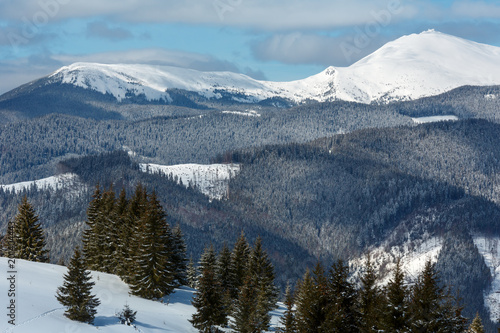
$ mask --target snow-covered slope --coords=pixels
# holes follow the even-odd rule
[[[49,82],[62,82],[112,95],[119,101],[131,95],[142,95],[151,100],[172,101],[168,89],[180,89],[197,93],[207,98],[221,98],[228,95],[235,101],[252,103],[275,97],[284,98],[299,103],[309,100],[324,101],[342,100],[366,103],[416,99],[439,94],[464,85],[472,85],[479,86],[500,84],[500,48],[470,41],[431,30],[422,33],[405,36],[385,45],[370,55],[348,67],[330,67],[318,74],[305,79],[289,82],[275,82],[255,80],[245,75],[228,72],[203,72],[176,67],[121,64],[112,65],[89,63],[76,63],[62,68],[49,76]]]
[[[478,236],[474,238],[474,243],[483,257],[492,274],[492,279],[491,290],[490,290],[484,294],[485,304],[490,312],[490,319],[495,322],[500,318],[500,239],[497,237],[490,237]]]
[[[219,200],[226,196],[229,180],[239,174],[240,166],[236,164],[212,164],[208,165],[196,164],[187,164],[164,166],[166,165],[148,164],[140,164],[140,167],[143,172],[156,173],[162,174],[176,178],[179,183],[182,182],[186,187],[190,185],[197,188],[211,199],[217,199]]]
[[[28,181],[5,185],[0,185],[0,189],[7,191],[18,193],[27,190],[33,189],[35,188],[39,190],[51,190],[56,191],[64,188],[67,189],[72,189],[74,186],[78,193],[81,188],[82,184],[78,180],[77,174],[67,173],[32,181]]]
[[[197,332],[188,321],[195,311],[191,304],[194,290],[186,288],[176,289],[174,293],[164,299],[164,303],[156,302],[129,295],[129,287],[116,276],[98,272],[92,272],[93,279],[96,284],[92,292],[100,299],[101,304],[98,308],[94,326],[89,325],[69,320],[63,314],[65,310],[55,297],[56,289],[63,284],[63,276],[66,272],[66,268],[61,266],[16,260],[15,269],[15,297],[7,297],[7,293],[10,287],[10,283],[7,279],[8,263],[6,258],[0,257],[0,268],[4,274],[0,282],[0,289],[3,295],[2,300],[3,315],[0,321],[0,333],[14,333],[95,332],[109,333],[122,332],[144,332],[159,333],[174,332],[178,333],[191,332]],[[120,324],[115,314],[123,310],[124,304],[128,304],[130,308],[137,311],[136,323],[137,329]],[[15,326],[8,323],[9,317],[6,307],[12,298],[15,302]],[[272,324],[274,330],[284,309],[282,303],[280,308],[273,312]]]

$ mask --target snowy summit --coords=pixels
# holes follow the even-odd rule
[[[167,103],[171,101],[169,90],[179,89],[197,93],[205,98],[218,99],[228,95],[236,102],[254,103],[270,98],[283,98],[298,103],[309,100],[322,101],[344,100],[363,103],[411,100],[439,94],[464,85],[483,86],[500,84],[500,48],[475,42],[430,30],[421,33],[404,36],[383,46],[373,53],[348,67],[330,67],[318,74],[301,80],[286,82],[259,81],[242,74],[227,72],[203,72],[182,68],[162,66],[119,64],[76,63],[62,68],[49,76],[50,81],[70,84],[114,96],[119,101],[133,95],[141,95],[150,100],[162,100]]]

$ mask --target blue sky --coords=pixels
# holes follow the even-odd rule
[[[347,66],[369,54],[387,42],[405,35],[432,29],[479,42],[500,46],[500,3],[496,0],[473,1],[467,0],[426,1],[408,0],[286,0],[104,0],[0,0],[0,94],[29,81],[48,74],[62,66],[81,61],[109,63],[141,63],[187,67],[207,71],[225,70],[244,73],[258,79],[284,81],[303,78],[317,73],[329,66]]]

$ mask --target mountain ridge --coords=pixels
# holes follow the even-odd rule
[[[112,95],[119,103],[131,96],[143,96],[150,101],[161,101],[168,104],[173,101],[169,91],[175,89],[196,93],[207,99],[221,99],[226,95],[235,102],[246,103],[257,103],[267,99],[282,98],[299,105],[310,100],[320,102],[340,100],[367,104],[374,103],[388,103],[393,101],[412,100],[436,95],[464,85],[483,86],[500,84],[500,48],[467,40],[431,30],[416,34],[406,35],[386,44],[374,52],[348,67],[329,67],[319,73],[304,79],[286,82],[277,82],[256,80],[246,75],[229,72],[202,72],[191,69],[167,66],[157,66],[138,64],[104,64],[79,62],[63,67],[46,77],[47,82],[72,85]]]

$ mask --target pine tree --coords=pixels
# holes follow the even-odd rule
[[[383,326],[386,331],[391,332],[400,333],[408,331],[408,322],[409,316],[408,303],[408,299],[407,295],[408,291],[404,284],[405,278],[401,265],[401,261],[398,257],[392,279],[390,279],[386,287],[386,299],[387,303],[385,307],[383,318]]]
[[[198,265],[198,270],[199,274],[198,278],[201,278],[203,274],[203,271],[207,269],[211,271],[216,272],[217,257],[214,248],[212,244],[210,246],[204,249],[204,251],[201,256]]]
[[[123,187],[115,205],[115,214],[117,221],[116,225],[117,227],[117,239],[115,255],[116,270],[116,274],[120,276],[125,282],[129,274],[129,270],[128,263],[131,256],[130,247],[133,240],[133,227],[130,223],[131,220],[128,217],[129,202],[127,199],[127,195],[125,190]]]
[[[86,223],[88,227],[83,233],[82,241],[83,243],[83,252],[88,268],[92,270],[100,270],[102,262],[104,261],[103,252],[103,244],[104,240],[103,236],[104,232],[104,225],[102,212],[103,198],[103,194],[99,184],[97,184],[91,201],[87,210],[87,219]]]
[[[231,270],[231,252],[225,243],[224,243],[223,247],[219,254],[217,258],[216,267],[216,274],[217,278],[221,285],[223,296],[224,294],[224,301],[227,307],[228,311],[228,315],[231,310],[232,304],[231,293],[233,286],[232,287]]]
[[[64,282],[62,286],[58,288],[56,295],[57,300],[64,306],[66,307],[65,316],[72,320],[74,320],[91,324],[93,323],[96,312],[95,308],[99,306],[100,302],[94,295],[91,295],[91,290],[95,283],[90,281],[91,277],[90,272],[88,271],[84,261],[78,248],[77,248],[68,266],[68,272],[64,276]]]
[[[26,196],[24,196],[21,203],[18,207],[18,213],[14,219],[14,239],[15,257],[31,261],[40,262],[48,262],[48,251],[44,249],[46,245],[45,238],[41,225],[38,221],[38,217],[30,203],[28,201]]]
[[[186,250],[186,245],[184,241],[183,235],[179,225],[177,225],[172,229],[173,241],[173,251],[172,260],[174,275],[174,280],[173,282],[175,287],[177,287],[188,284],[186,274],[187,267]]]
[[[241,333],[255,333],[259,331],[256,331],[252,321],[252,318],[255,312],[256,306],[256,289],[250,276],[247,276],[244,281],[242,286],[240,287],[240,291],[237,299],[235,302],[233,314],[233,321],[231,326],[236,332]]]
[[[254,321],[260,323],[260,329],[267,330],[269,326],[269,323],[267,313],[275,309],[278,296],[278,291],[274,283],[275,276],[274,273],[274,268],[265,251],[262,246],[262,241],[260,237],[258,237],[255,242],[254,246],[251,251],[247,273],[253,281],[253,285],[257,288],[258,298],[262,303],[258,305],[261,307],[260,312],[262,314],[262,318],[255,318]]]
[[[239,294],[239,289],[244,283],[247,272],[248,263],[250,255],[250,248],[243,231],[242,231],[240,236],[234,246],[233,250],[231,254],[231,276],[232,284],[231,297],[234,301],[238,298]]]
[[[217,326],[227,325],[227,319],[226,315],[227,311],[226,306],[224,302],[221,285],[217,279],[215,271],[215,265],[207,263],[201,267],[203,267],[201,276],[199,277],[197,290],[192,301],[192,304],[197,310],[190,321],[194,327],[200,331],[209,333],[214,332],[218,332]],[[205,249],[204,257],[210,259],[213,255],[213,247]]]
[[[285,294],[285,298],[284,305],[286,306],[286,310],[280,320],[281,326],[278,331],[280,333],[297,333],[296,317],[295,313],[294,304],[294,296],[289,283],[287,283]]]
[[[323,323],[318,317],[316,313],[313,309],[317,308],[318,300],[317,289],[309,270],[307,270],[302,279],[297,282],[296,305],[296,315],[297,331],[303,333],[312,333],[319,332],[320,328]]]
[[[132,294],[149,299],[160,299],[169,294],[173,291],[173,267],[171,262],[173,247],[173,243],[171,230],[166,220],[166,215],[154,192],[149,197],[145,213],[136,231],[137,241],[139,245],[137,254],[135,257],[135,272],[131,279],[130,286]]]
[[[102,235],[97,235],[102,242],[101,251],[101,255],[103,259],[99,266],[99,270],[103,272],[115,274],[117,271],[118,261],[117,263],[118,252],[118,245],[121,241],[119,239],[119,213],[116,206],[116,198],[112,185],[108,190],[103,193],[101,210],[102,224]]]
[[[383,306],[383,301],[380,290],[376,285],[377,277],[369,255],[365,258],[364,273],[360,279],[361,284],[359,292],[359,300],[361,319],[361,327],[360,331],[364,333],[379,332],[379,324],[381,320],[381,309]]]
[[[476,315],[474,319],[468,329],[467,333],[484,333],[485,331],[482,322],[481,318],[479,315],[479,313],[476,313]]]
[[[441,302],[443,298],[443,288],[439,286],[439,281],[438,274],[435,268],[435,264],[428,260],[425,265],[423,272],[418,276],[417,281],[413,287],[412,292],[412,299],[410,304],[411,320],[412,327],[415,331],[422,332],[437,332],[441,327],[440,322],[442,311]]]
[[[193,260],[192,257],[191,257],[188,264],[187,271],[187,276],[188,286],[191,288],[196,288],[198,276],[198,272]]]
[[[329,303],[327,316],[324,324],[321,329],[325,332],[343,332],[348,333],[355,332],[359,332],[360,322],[360,317],[357,292],[352,282],[348,282],[349,274],[349,268],[342,260],[338,260],[331,268],[329,274],[328,285]]]
[[[133,324],[136,319],[136,317],[137,311],[133,311],[132,308],[131,310],[128,304],[127,303],[122,311],[122,312],[119,313],[119,317],[122,324],[124,324],[128,326],[133,326]]]

